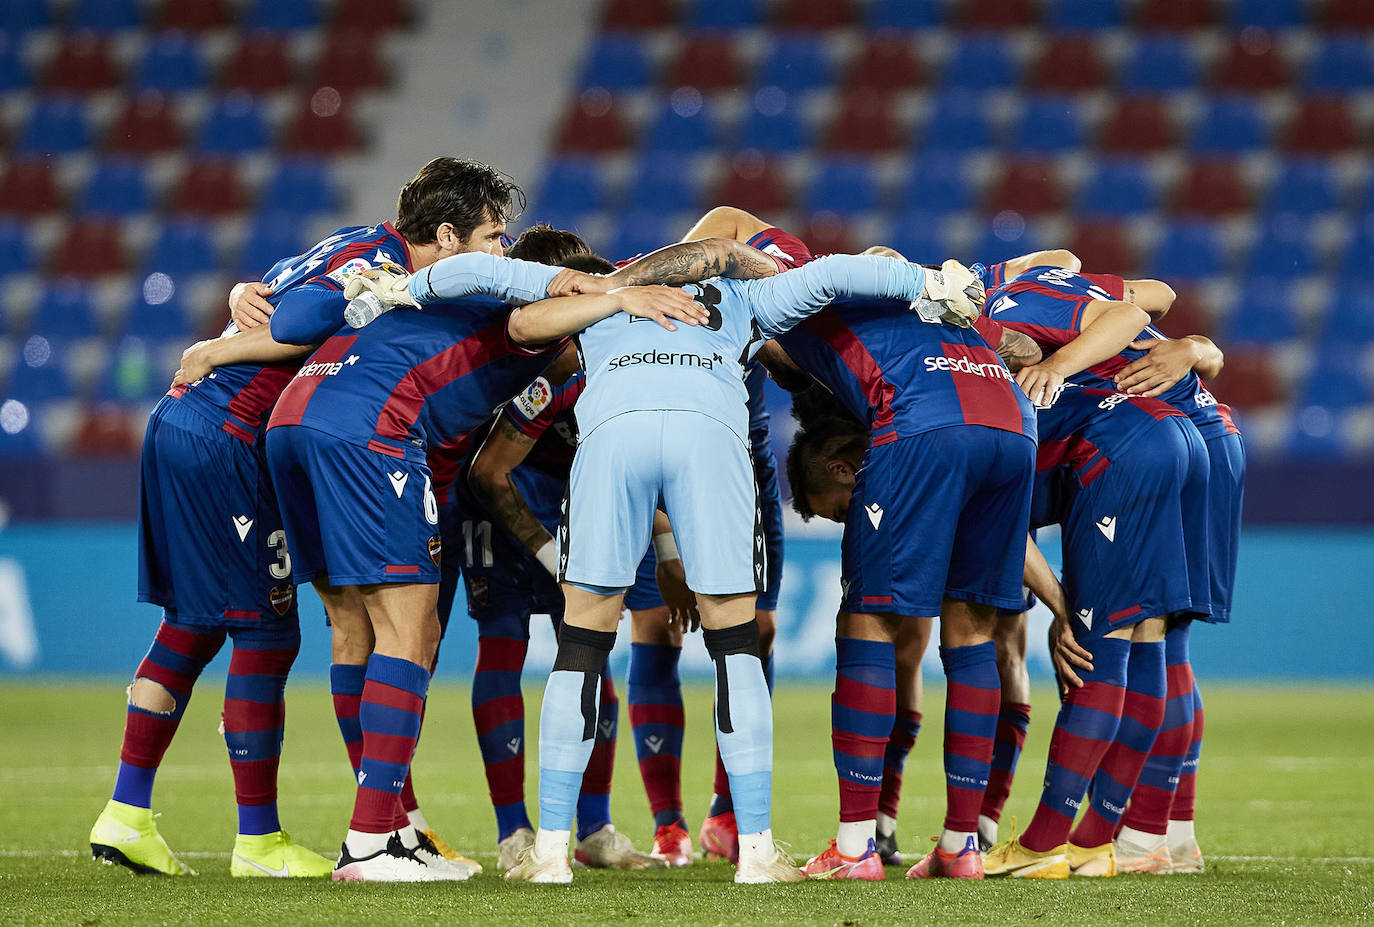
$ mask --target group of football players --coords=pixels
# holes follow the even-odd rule
[[[326,876],[338,881],[463,881],[482,869],[438,837],[420,809],[410,776],[430,682],[460,577],[479,640],[471,706],[496,820],[499,866],[509,881],[570,882],[569,847],[579,865],[625,869],[691,865],[694,854],[679,782],[684,720],[677,668],[685,633],[699,629],[715,668],[716,781],[698,839],[703,854],[730,860],[738,883],[880,878],[903,859],[895,844],[902,769],[921,727],[921,661],[936,617],[947,687],[944,742],[946,814],[936,845],[906,872],[910,878],[1063,877],[1202,870],[1191,818],[1203,715],[1187,654],[1191,621],[1228,621],[1245,461],[1239,431],[1200,381],[1221,369],[1222,355],[1206,338],[1167,339],[1152,326],[1174,299],[1165,283],[1083,272],[1072,253],[1046,250],[993,265],[917,264],[887,247],[816,259],[799,239],[740,209],[718,206],[669,247],[615,265],[570,232],[536,224],[511,243],[505,228],[524,206],[510,178],[478,162],[438,157],[401,189],[395,223],[344,228],[229,295],[232,320],[222,337],[192,346],[149,422],[142,455],[139,599],[162,606],[164,619],[130,686],[117,783],[89,838],[95,858],[145,873],[189,873],[158,834],[151,807],[154,778],[203,667],[232,639],[223,716],[239,814],[230,872],[243,876]],[[772,647],[782,566],[782,503],[762,389],[768,375],[791,394],[799,428],[786,463],[795,511],[844,523],[832,733],[841,807],[836,839],[799,868],[772,840]],[[276,808],[286,679],[300,647],[295,586],[307,581],[320,593],[332,630],[331,695],[358,787],[352,817],[335,860],[292,843]],[[1029,722],[1025,615],[1035,595],[1054,613],[1049,642],[1062,693],[1040,805],[1025,832],[998,842],[997,827]],[[654,824],[653,848],[643,853],[611,823],[609,799],[619,703],[606,665],[624,609],[632,613],[628,713]],[[525,809],[522,674],[532,616],[550,615],[559,645],[540,710],[538,830]],[[1033,529],[1057,523],[1063,530],[1063,585],[1036,548]]]

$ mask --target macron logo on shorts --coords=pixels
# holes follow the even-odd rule
[[[251,529],[254,521],[245,515],[234,516],[233,523],[241,542],[246,541],[247,534]]]
[[[884,509],[876,502],[865,507],[865,511],[874,529],[878,530],[884,514]]]
[[[1109,542],[1114,542],[1115,533],[1117,520],[1115,516],[1105,516],[1099,520],[1095,524],[1098,529]]]
[[[402,497],[406,483],[408,479],[408,474],[398,470],[388,475],[398,499]]]

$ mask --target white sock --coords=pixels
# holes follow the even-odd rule
[[[419,838],[414,824],[408,824],[397,831],[404,846],[409,849],[415,849],[419,844]]]
[[[739,834],[739,845],[741,865],[748,858],[754,861],[766,862],[771,860],[774,849],[771,828],[755,834]]]
[[[417,809],[406,813],[410,823],[417,831],[425,831],[432,830],[427,820],[421,811]]]
[[[988,843],[993,844],[997,843],[997,837],[999,826],[999,822],[993,820],[985,815],[980,815],[978,819],[978,832],[981,838]]]
[[[1191,841],[1195,841],[1194,820],[1170,820],[1167,825],[1166,840],[1168,845],[1175,846]]]
[[[1151,834],[1128,827],[1123,827],[1117,839],[1150,850],[1159,849],[1166,845],[1166,839],[1164,835]]]
[[[571,834],[570,830],[551,830],[539,829],[536,834],[534,846],[536,855],[542,857],[560,857],[566,860],[569,848]]]
[[[369,856],[385,848],[392,832],[376,833],[361,832],[350,829],[346,835],[345,842],[349,855],[356,859]]]
[[[839,824],[836,841],[838,851],[841,855],[852,858],[862,856],[867,850],[869,841],[876,836],[876,820],[870,819],[865,821],[849,822],[843,822]]]
[[[956,853],[965,849],[970,838],[977,838],[973,832],[959,832],[943,829],[938,842],[938,848],[948,853]]]
[[[890,836],[894,834],[897,827],[897,819],[881,812],[878,812],[876,820],[876,834],[883,836]]]

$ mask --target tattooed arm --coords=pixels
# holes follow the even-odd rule
[[[1036,342],[1025,334],[1004,327],[1001,338],[996,350],[1011,372],[1015,373],[1024,367],[1035,365],[1042,359],[1042,350]]]
[[[643,257],[619,270],[609,278],[612,286],[655,284],[680,285],[718,276],[736,279],[755,279],[778,274],[778,265],[771,257],[741,242],[724,238],[711,238],[668,246]]]
[[[1123,301],[1138,306],[1149,314],[1152,322],[1159,321],[1168,312],[1176,298],[1176,294],[1169,285],[1160,280],[1148,279],[1128,279],[1123,281]]]
[[[528,455],[537,440],[521,433],[502,413],[489,435],[473,459],[468,472],[469,486],[497,522],[504,527],[532,552],[538,555],[553,542],[553,536],[535,517],[511,477],[511,473]],[[547,567],[555,562],[550,552]]]

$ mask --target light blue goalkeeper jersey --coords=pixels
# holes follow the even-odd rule
[[[694,326],[679,322],[671,332],[653,321],[618,313],[589,326],[577,339],[588,383],[575,408],[581,441],[609,418],[631,411],[691,411],[710,416],[730,428],[747,446],[749,420],[743,367],[763,342],[783,333],[836,299],[848,297],[914,300],[920,297],[925,281],[924,267],[881,256],[832,255],[770,278],[746,281],[716,278],[683,287],[710,313],[708,322]],[[446,258],[415,275],[409,289],[419,302],[456,299],[479,294],[522,305],[540,298],[559,269],[477,253]]]

